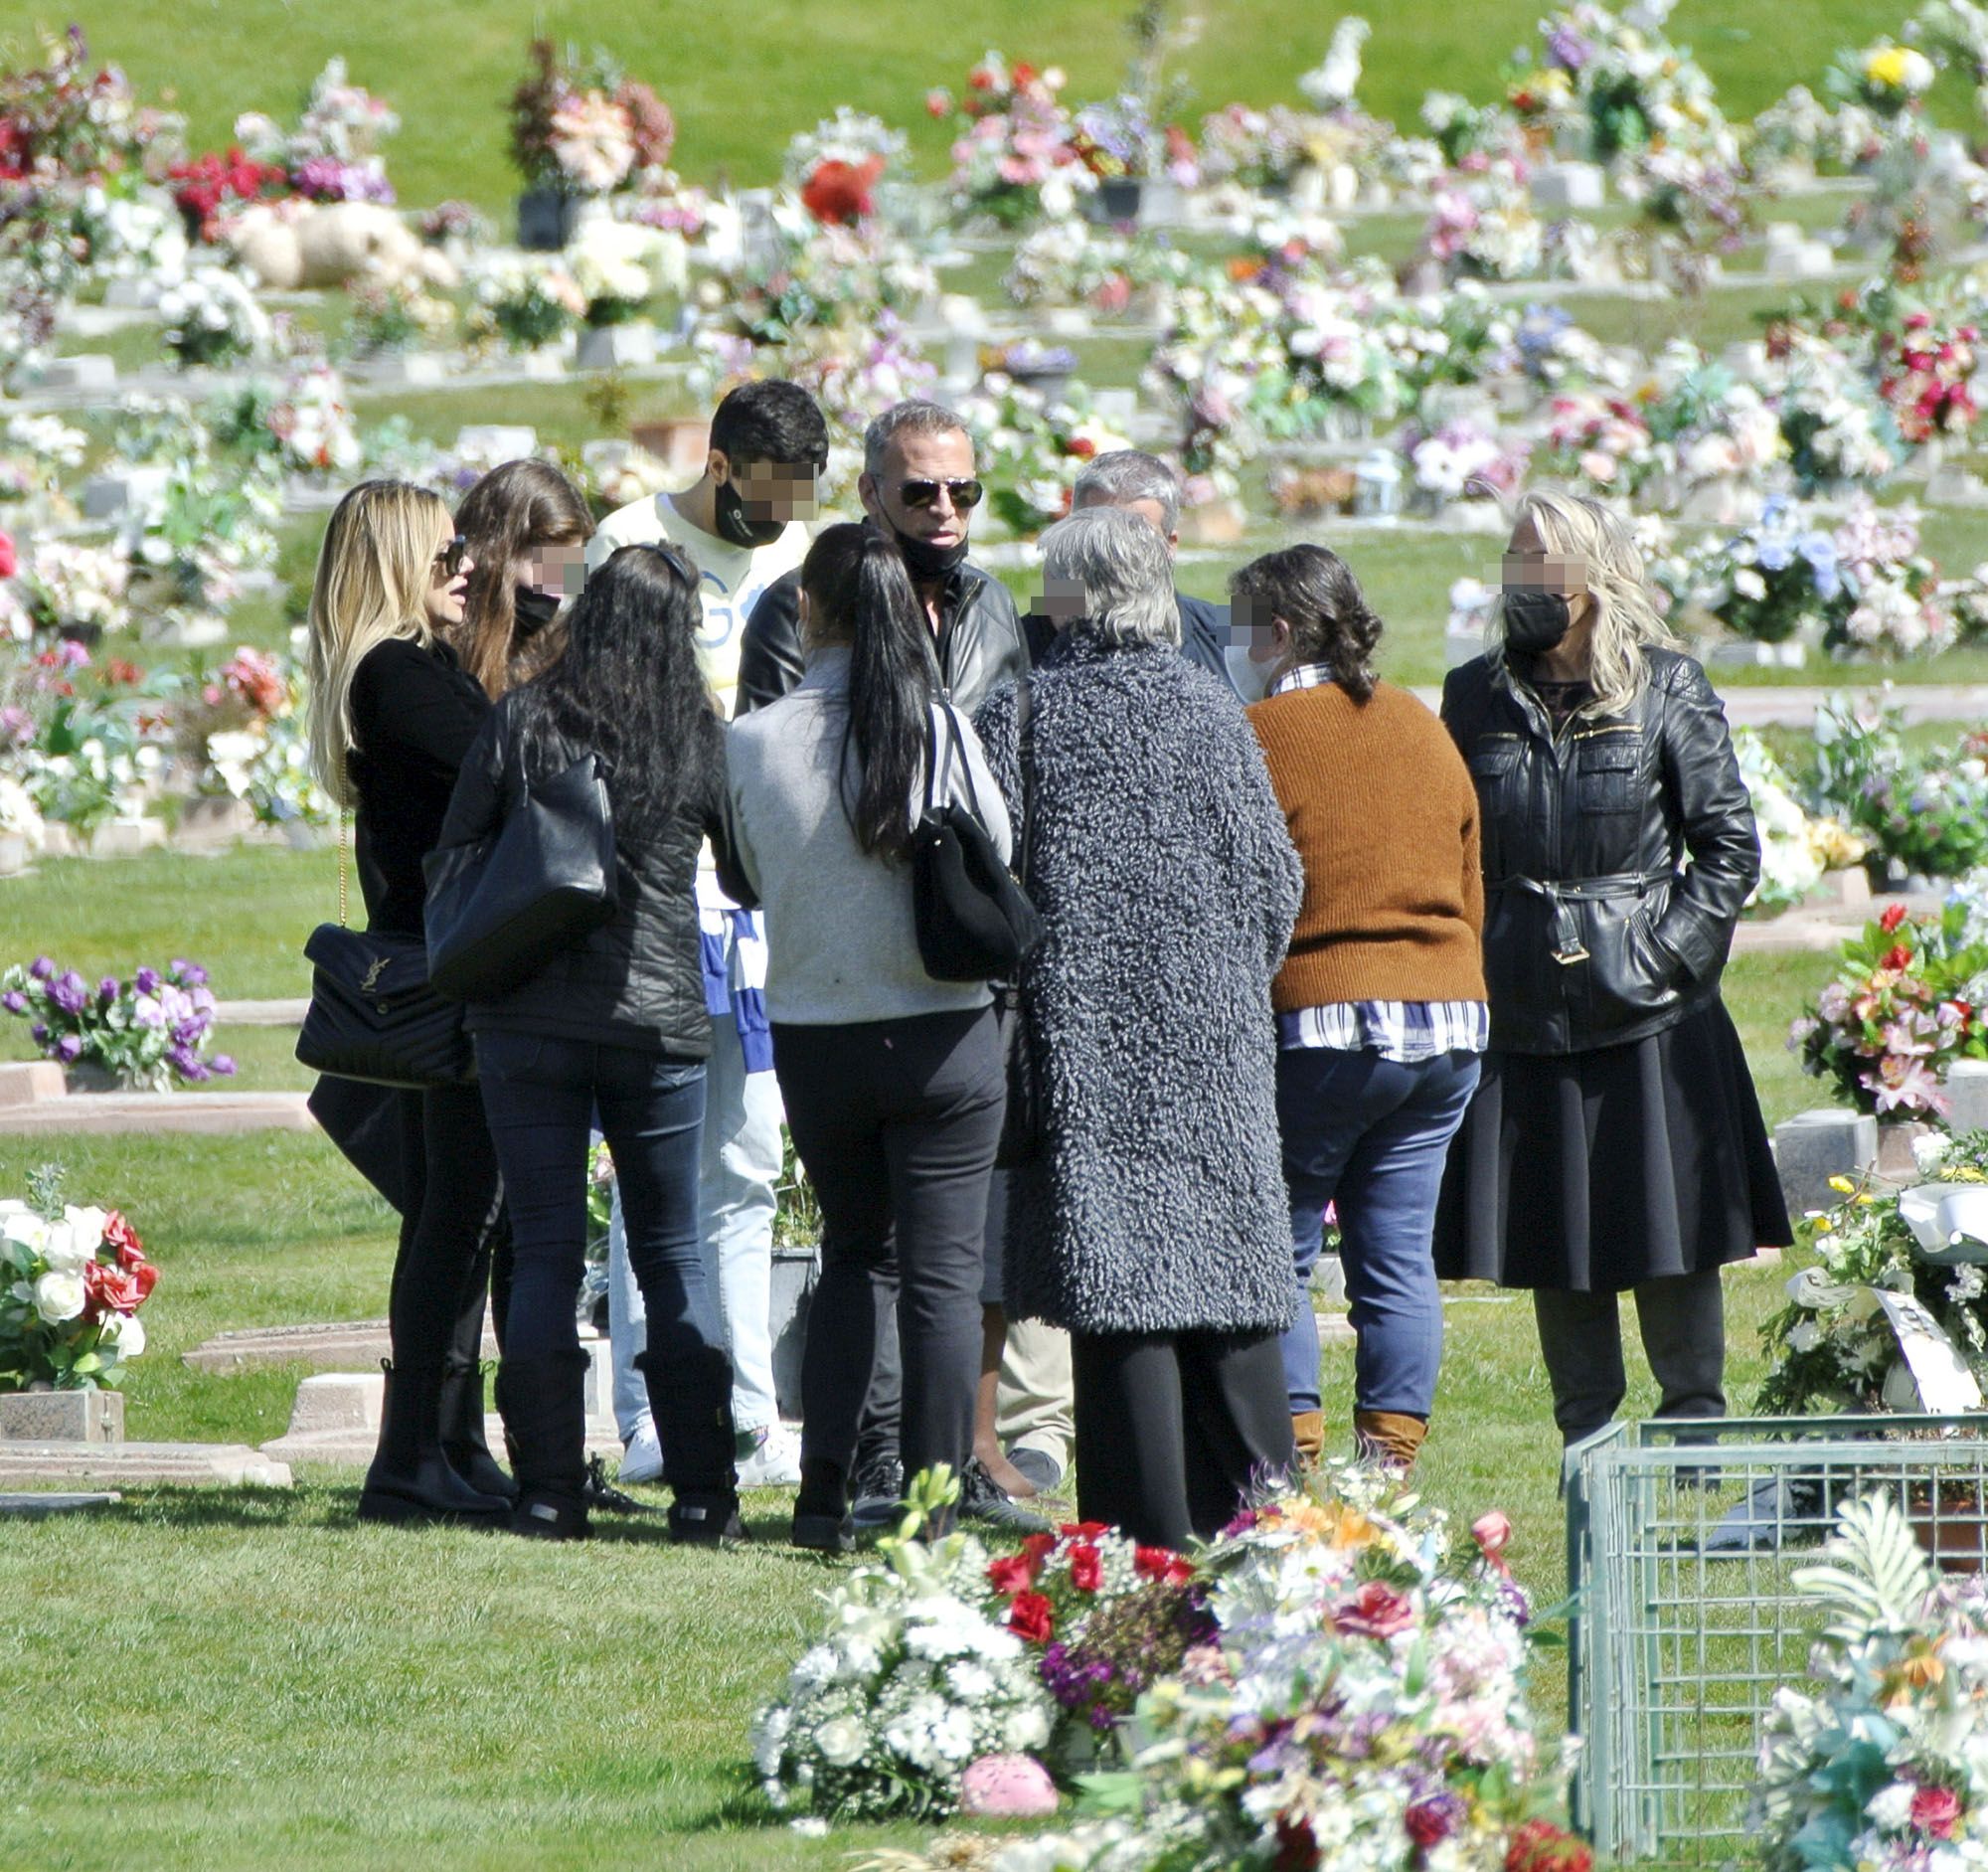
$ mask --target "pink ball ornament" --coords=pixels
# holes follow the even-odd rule
[[[966,1814],[992,1818],[1036,1818],[1055,1813],[1059,1797],[1050,1776],[1041,1764],[1028,1755],[1014,1753],[983,1756],[968,1766],[962,1780],[962,1809]]]

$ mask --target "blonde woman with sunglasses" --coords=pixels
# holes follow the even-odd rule
[[[491,706],[444,638],[461,623],[472,562],[441,499],[406,483],[374,481],[352,488],[333,513],[319,554],[309,611],[310,741],[314,770],[336,801],[354,814],[356,864],[370,929],[417,936],[423,930],[422,858],[437,845],[458,770]],[[359,1503],[359,1516],[369,1520],[503,1520],[510,1513],[510,1482],[477,1441],[460,1473],[443,1445],[444,1391],[463,1393],[449,1402],[481,1416],[481,1376],[451,1357],[451,1341],[464,1293],[479,1279],[501,1199],[496,1157],[475,1084],[399,1094],[406,1192],[390,1301],[392,1356],[380,1444]]]

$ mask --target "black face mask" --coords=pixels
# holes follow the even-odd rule
[[[1558,646],[1568,634],[1572,621],[1569,598],[1561,594],[1534,589],[1505,589],[1502,599],[1506,647],[1527,655],[1546,653]]]
[[[962,562],[968,552],[968,541],[963,537],[951,545],[943,546],[910,535],[893,526],[892,531],[913,580],[931,584],[946,577]]]
[[[520,586],[513,589],[514,613],[519,634],[527,636],[536,634],[552,622],[559,612],[564,601],[561,595],[543,592],[531,587]]]
[[[719,536],[739,547],[750,549],[770,544],[778,539],[785,530],[787,522],[780,519],[752,520],[746,513],[744,500],[733,483],[729,481],[715,489],[715,520]]]

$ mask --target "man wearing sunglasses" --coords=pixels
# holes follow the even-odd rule
[[[734,1413],[742,1486],[781,1485],[798,1481],[798,1443],[778,1416],[771,1361],[770,1300],[772,1234],[782,1162],[782,1106],[774,1076],[763,999],[765,944],[757,913],[739,908],[720,888],[707,845],[697,889],[708,1006],[713,1022],[700,1187],[700,1223],[707,1268],[714,1275],[734,1368]],[[828,443],[827,425],[814,399],[797,384],[771,380],[745,384],[727,395],[714,415],[705,474],[690,490],[640,500],[609,515],[588,545],[587,565],[595,568],[620,547],[637,543],[680,554],[693,564],[703,602],[702,658],[722,715],[732,715],[746,620],[764,591],[802,563]],[[613,1342],[615,1415],[626,1447],[620,1479],[651,1482],[662,1475],[662,1459],[641,1377],[632,1366],[647,1337],[639,1294],[627,1266],[617,1193],[610,1243],[610,1328]]]
[[[871,423],[865,434],[865,469],[857,487],[871,524],[897,539],[932,628],[941,676],[955,706],[969,716],[992,691],[1028,671],[1028,652],[1013,599],[1002,583],[966,560],[971,516],[983,493],[974,473],[973,443],[959,416],[931,402],[914,400],[898,404]],[[747,622],[740,660],[738,713],[764,706],[798,686],[802,673],[799,625],[799,579],[797,570],[768,587]]]

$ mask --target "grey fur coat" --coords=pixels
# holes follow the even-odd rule
[[[1033,1026],[1048,1141],[1044,1157],[1016,1178],[1005,1247],[1009,1310],[1084,1333],[1284,1328],[1293,1316],[1296,1292],[1275,1100],[1275,1038],[1269,991],[1301,902],[1302,873],[1252,731],[1222,685],[1166,647],[1110,647],[1080,623],[1067,630],[1033,677],[1035,783],[1029,892],[1044,917],[1046,937],[1024,969],[1024,998]],[[990,697],[976,719],[988,762],[1023,838],[1014,687]]]

